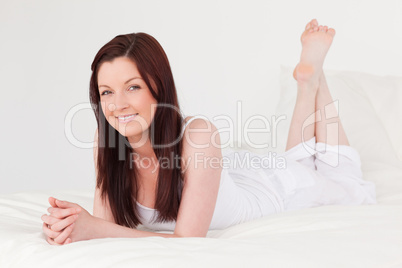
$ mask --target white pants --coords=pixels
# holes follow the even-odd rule
[[[375,183],[363,180],[362,176],[360,156],[354,148],[346,145],[333,146],[323,143],[316,143],[315,136],[304,144],[301,143],[280,155],[285,157],[287,161],[287,168],[282,171],[278,171],[275,179],[280,189],[285,211],[327,205],[347,205],[376,204],[376,198]]]

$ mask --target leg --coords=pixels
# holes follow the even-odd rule
[[[295,67],[294,75],[298,85],[297,99],[292,118],[287,142],[286,151],[301,143],[307,141],[316,135],[316,128],[315,124],[316,118],[316,98],[318,89],[320,85],[320,75],[322,72],[322,66],[327,52],[332,42],[335,31],[322,26],[318,26],[318,22],[315,19],[308,23],[301,37],[302,47],[302,51],[299,64]]]
[[[316,95],[317,89],[316,85],[300,82],[298,85],[298,89],[296,102],[292,118],[287,140],[286,151],[287,151],[302,142],[311,139],[315,134],[315,116],[310,116],[315,113],[315,109]],[[303,128],[305,124],[307,127]]]
[[[338,113],[327,85],[325,77],[323,72],[321,72],[319,83],[319,88],[317,93],[316,102],[316,108],[318,112],[316,115],[315,135],[318,142],[325,143],[331,145],[349,145],[349,143],[339,117]],[[331,130],[329,126],[335,126],[335,128]],[[320,111],[321,117],[319,114]]]
[[[329,91],[322,69],[322,65],[327,51],[332,41],[335,31],[318,25],[317,21],[313,20],[306,27],[301,39],[303,47],[300,62],[295,69],[294,76],[298,84],[298,94],[288,138],[287,150],[301,142],[305,142],[308,138],[312,137],[311,130],[314,129],[317,142],[316,147],[322,147],[326,144],[333,145],[349,145],[346,135],[341,124],[337,110]],[[349,146],[337,146],[338,151],[331,147],[327,147],[323,150],[325,154],[315,154],[315,161],[316,170],[302,168],[301,163],[293,162],[295,166],[289,169],[294,172],[294,176],[284,176],[281,181],[293,178],[293,182],[287,183],[284,188],[289,195],[285,197],[286,210],[290,210],[325,205],[376,204],[375,185],[362,179],[361,163],[358,152]],[[308,92],[315,92],[315,104],[311,104],[311,98],[306,97]],[[339,159],[336,166],[327,164]],[[331,123],[337,126],[336,130],[330,129]],[[316,118],[311,120],[311,114]]]

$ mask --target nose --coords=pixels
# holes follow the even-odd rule
[[[116,111],[122,110],[128,107],[127,97],[124,94],[120,93],[115,93],[114,103],[115,109],[113,110],[118,110]]]

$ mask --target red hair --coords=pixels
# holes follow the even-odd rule
[[[107,122],[101,108],[97,76],[100,65],[104,62],[111,61],[117,57],[126,57],[132,60],[137,66],[139,72],[158,104],[153,120],[150,127],[149,136],[157,159],[169,159],[173,162],[172,156],[181,158],[182,148],[182,141],[180,136],[183,120],[180,110],[174,80],[168,59],[163,49],[157,40],[148,34],[139,32],[123,35],[118,35],[102,47],[95,56],[91,66],[92,73],[90,81],[89,97],[98,125],[98,150],[96,184],[101,191],[102,199],[108,198],[112,213],[117,224],[133,228],[140,224],[136,203],[138,191],[138,183],[136,173],[136,165],[130,165],[130,155],[133,151],[126,137],[123,136]],[[155,208],[160,213],[156,221],[160,222],[176,220],[179,207],[183,182],[183,175],[181,171],[181,161],[175,165],[162,168],[160,164],[157,184]],[[167,144],[174,144],[169,146],[155,146]]]

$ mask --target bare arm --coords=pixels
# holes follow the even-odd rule
[[[219,189],[222,169],[221,163],[222,157],[220,145],[220,137],[217,128],[209,121],[201,119],[195,119],[188,126],[183,137],[183,152],[182,159],[184,162],[185,171],[184,176],[184,185],[180,207],[174,233],[181,237],[205,237],[209,228],[215,208],[218,193]]]
[[[132,238],[149,237],[153,237],[158,236],[156,237],[173,238],[177,238],[182,237],[176,234],[162,233],[151,232],[138,230],[123,226],[107,221],[98,218],[94,218],[97,219],[97,226],[98,232],[89,239],[106,238]]]

